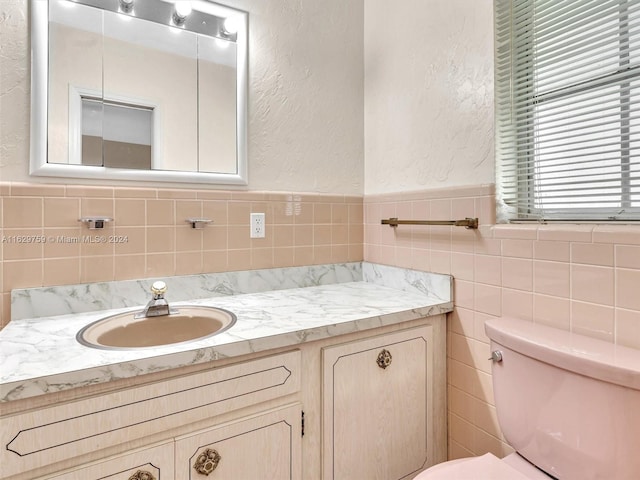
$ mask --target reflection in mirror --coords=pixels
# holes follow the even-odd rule
[[[31,173],[36,175],[216,183],[246,184],[246,13],[203,0],[192,0],[192,12],[176,14],[176,3],[163,0],[135,0],[127,2],[116,0],[32,0],[34,72]],[[48,25],[48,36],[37,26]],[[237,32],[229,27],[230,19],[236,23]],[[43,126],[41,113],[45,113],[47,122]]]

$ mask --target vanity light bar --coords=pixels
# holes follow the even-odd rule
[[[174,3],[159,0],[70,0],[75,3],[127,15],[165,25],[176,26],[195,33],[199,33],[233,42],[237,41],[237,33],[225,27],[225,19],[234,18],[245,13],[225,6],[220,7],[230,11],[228,17],[223,17],[193,9],[187,12],[186,6],[188,2],[179,0]]]

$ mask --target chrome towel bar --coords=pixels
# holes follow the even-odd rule
[[[468,229],[478,229],[478,218],[466,218],[462,220],[400,220],[397,218],[382,219],[380,224],[389,225],[392,227],[396,227],[399,225],[439,225],[462,226],[466,227]]]

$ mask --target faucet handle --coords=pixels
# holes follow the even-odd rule
[[[151,291],[154,295],[158,296],[163,295],[167,291],[167,287],[165,282],[163,281],[157,281],[153,283],[151,287]]]

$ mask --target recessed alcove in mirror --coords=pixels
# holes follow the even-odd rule
[[[34,62],[32,97],[32,132],[31,173],[37,175],[201,183],[246,184],[246,113],[247,13],[204,0],[170,2],[165,0],[32,0],[32,38]],[[191,6],[186,16],[176,16],[177,7]],[[232,18],[236,28],[227,31],[225,20]]]

